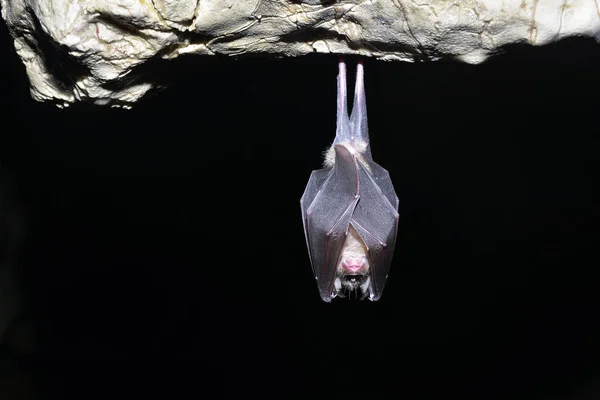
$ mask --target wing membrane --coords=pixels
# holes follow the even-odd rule
[[[327,177],[308,208],[305,215],[305,223],[312,265],[322,299],[329,302],[332,298],[335,275],[338,260],[348,229],[349,224],[358,201],[358,176],[354,158],[344,146],[335,145],[336,161],[331,173]]]
[[[383,290],[390,267],[395,245],[399,215],[397,211],[397,199],[389,175],[385,179],[383,173],[384,169],[378,166],[379,179],[375,179],[371,174],[362,164],[358,163],[358,172],[360,183],[360,200],[355,209],[351,222],[367,246],[371,265],[371,290],[370,299],[374,301],[379,299]],[[382,189],[382,185],[388,191],[387,195]],[[394,203],[389,201],[392,194]]]
[[[333,173],[333,169],[329,168],[330,169],[321,169],[312,171],[309,181],[303,194],[300,201],[305,237],[312,269],[313,271],[313,275],[316,276],[316,272],[314,267],[307,224],[307,211],[317,195],[323,184],[329,175]]]

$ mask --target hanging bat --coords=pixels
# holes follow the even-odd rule
[[[312,172],[308,184],[300,201],[307,245],[312,268],[322,300],[329,302],[337,296],[354,295],[363,299],[367,297],[372,301],[377,301],[381,296],[389,271],[395,244],[398,220],[398,199],[387,171],[372,160],[368,133],[364,84],[364,73],[361,59],[357,66],[354,102],[350,119],[347,112],[346,73],[345,61],[340,60],[337,81],[337,121],[336,136],[332,145],[325,154],[324,168]]]

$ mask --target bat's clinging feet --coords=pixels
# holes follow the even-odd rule
[[[364,73],[362,61],[357,64],[355,93],[352,113],[348,118],[346,83],[346,66],[343,60],[339,63],[336,136],[332,145],[325,155],[324,168],[313,171],[301,200],[304,228],[311,263],[322,299],[327,302],[336,296],[343,297],[345,292],[375,301],[380,298],[390,266],[395,243],[398,219],[398,200],[387,171],[373,161],[369,144],[364,83]]]

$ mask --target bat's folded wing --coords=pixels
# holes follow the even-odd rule
[[[369,174],[373,179],[377,185],[381,190],[383,194],[388,200],[396,212],[399,204],[398,198],[396,194],[388,171],[373,161],[367,159],[366,161],[369,167]]]
[[[370,259],[371,288],[370,299],[374,301],[379,299],[383,291],[391,263],[395,245],[399,215],[397,211],[398,205],[398,200],[387,171],[377,164],[368,160],[369,170],[359,162],[358,171],[360,186],[360,200],[355,210],[351,222],[367,246]]]
[[[310,246],[307,217],[307,213],[308,209],[313,202],[328,176],[333,173],[333,169],[328,168],[326,169],[314,170],[312,172],[307,185],[300,201],[301,205],[302,219],[303,221],[305,237],[314,276],[316,276],[316,271],[315,271],[312,259],[312,254]]]
[[[331,301],[338,259],[345,240],[349,224],[358,201],[358,178],[355,159],[344,146],[335,146],[336,160],[333,169],[325,174],[316,170],[312,175],[304,195],[301,199],[305,231],[313,270],[322,299],[327,302]],[[311,202],[310,200],[315,190],[320,186]]]

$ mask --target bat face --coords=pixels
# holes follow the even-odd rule
[[[344,242],[341,249],[338,264],[336,270],[336,277],[334,282],[334,286],[336,293],[339,297],[343,297],[355,295],[357,297],[364,298],[368,292],[370,281],[369,275],[370,269],[368,250],[364,242],[354,227],[350,225]]]
[[[380,298],[387,278],[395,244],[398,220],[398,199],[387,171],[372,160],[367,129],[366,106],[364,92],[363,67],[360,61],[357,67],[356,88],[352,116],[348,117],[346,106],[346,78],[345,65],[343,61],[339,63],[337,129],[335,140],[325,156],[324,168],[313,171],[301,200],[301,205],[305,234],[310,260],[321,298],[327,302],[336,297],[353,297],[375,301]]]

